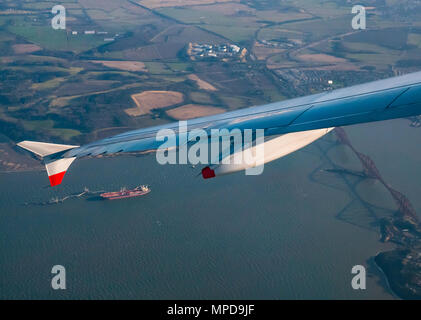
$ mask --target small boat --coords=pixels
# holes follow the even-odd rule
[[[100,194],[100,195],[103,199],[110,200],[114,200],[128,198],[142,196],[147,194],[151,191],[149,187],[144,185],[142,185],[130,190],[123,188],[120,191],[116,192],[109,192]]]

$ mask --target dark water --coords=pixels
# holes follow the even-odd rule
[[[379,183],[349,177],[346,181],[338,175],[319,170],[332,167],[332,161],[354,169],[361,168],[357,159],[344,146],[334,146],[335,136],[331,134],[322,140],[292,155],[267,165],[262,176],[252,177],[241,173],[206,181],[196,177],[199,168],[193,169],[188,166],[161,166],[156,163],[155,156],[84,160],[75,161],[60,188],[43,188],[49,183],[45,172],[0,174],[0,298],[58,298],[200,299],[204,298],[237,299],[333,299],[353,299],[394,298],[384,286],[375,268],[369,266],[368,259],[378,251],[394,247],[380,243],[372,215],[386,215],[397,209],[390,196]],[[421,213],[421,154],[420,150],[421,130],[410,128],[406,119],[346,128],[355,147],[373,158],[386,181],[409,198],[417,211]],[[140,184],[150,184],[152,191],[148,196],[118,201],[98,201],[94,197],[68,200],[61,204],[44,206],[24,203],[37,203],[83,191],[85,186],[92,190],[117,190],[123,186],[133,187]],[[351,267],[360,263],[368,267],[367,291],[354,291],[351,286]],[[65,266],[67,273],[67,289],[62,291],[51,290],[51,267],[57,264]]]

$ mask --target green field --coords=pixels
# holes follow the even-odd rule
[[[288,2],[293,5],[304,9],[305,11],[317,16],[325,18],[329,18],[342,16],[348,14],[350,14],[351,10],[351,5],[346,5],[343,1],[342,3],[338,3],[334,1],[318,0],[289,0]]]
[[[234,26],[227,28],[227,26],[217,25],[206,25],[202,27],[209,31],[213,32],[226,38],[234,42],[240,43],[241,42],[249,41],[253,39],[255,34],[258,29],[257,27],[240,27]]]
[[[16,1],[4,1],[0,17],[0,119],[14,129],[0,132],[13,140],[21,133],[29,132],[35,138],[39,134],[42,139],[49,137],[76,143],[85,142],[90,132],[112,127],[140,127],[169,120],[156,114],[132,118],[123,111],[134,104],[130,95],[147,90],[170,90],[182,92],[189,103],[219,106],[230,110],[234,110],[324,90],[327,77],[340,85],[388,76],[395,70],[413,70],[421,61],[421,15],[414,10],[402,15],[399,10],[384,8],[379,4],[370,12],[367,31],[356,33],[351,27],[351,3],[340,0],[302,0],[266,1],[250,0],[156,8],[151,11],[136,5],[136,1],[118,0],[72,0],[60,1],[67,9],[67,31],[51,29],[51,9],[55,1]],[[192,59],[187,54],[188,45],[195,42],[205,44],[237,44],[248,52],[242,59],[217,58]],[[144,64],[148,72],[126,71],[88,62],[93,59],[105,60],[136,61]],[[188,79],[188,74],[195,74],[218,89],[214,91],[199,90],[197,83]],[[304,54],[318,54],[322,61],[304,61],[298,57]],[[328,58],[322,54],[345,59],[330,67]],[[94,30],[103,34],[85,35],[83,30]],[[114,37],[113,42],[103,42],[108,37]],[[387,4],[399,7],[399,1]],[[316,69],[321,66],[333,70]],[[79,31],[73,36],[70,31]]]
[[[227,16],[219,12],[208,10],[207,11],[194,8],[164,8],[157,10],[160,13],[187,24],[193,24],[229,39],[235,42],[239,42],[251,40],[261,24],[255,21],[255,19],[246,19],[243,17],[237,17]]]
[[[81,134],[79,131],[73,129],[59,128],[54,127],[55,124],[53,120],[34,120],[30,121],[22,121],[24,128],[29,131],[35,131],[48,134],[52,136],[61,138],[65,141],[68,141],[77,136]]]
[[[187,72],[192,70],[192,65],[189,63],[183,63],[179,62],[181,63],[166,63],[166,64],[172,71],[177,72]]]
[[[191,92],[190,94],[190,98],[193,102],[201,104],[213,104],[214,101],[213,100],[210,94],[203,92]]]
[[[332,36],[343,34],[354,31],[350,23],[351,19],[350,17],[346,18],[342,17],[343,18],[337,18],[325,20],[318,20],[303,22],[299,22],[287,24],[282,26],[285,29],[292,31],[296,31],[301,32],[306,34],[308,38],[312,41],[316,41],[328,37],[334,37]]]
[[[62,82],[66,81],[66,79],[62,77],[58,77],[41,83],[34,83],[31,87],[32,89],[37,90],[43,90],[52,89],[58,87]]]
[[[163,74],[165,75],[172,74],[175,72],[173,70],[164,63],[156,62],[145,62],[145,65],[150,74]]]
[[[16,35],[47,50],[60,51],[72,51],[77,53],[91,49],[103,44],[104,42],[103,37],[99,37],[95,35],[87,35],[83,34],[73,35],[69,34],[64,30],[54,30],[47,22],[42,25],[36,24],[32,21],[28,21],[20,16],[9,16],[7,20],[8,21],[7,30]]]

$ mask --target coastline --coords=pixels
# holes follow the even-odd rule
[[[379,284],[383,286],[395,299],[403,300],[403,298],[398,295],[392,288],[389,280],[386,274],[379,264],[376,261],[376,257],[383,251],[378,251],[375,256],[370,257],[368,261],[368,265],[370,266],[374,266],[376,273],[375,275],[379,278]]]
[[[391,292],[401,299],[406,300],[420,300],[419,285],[417,279],[414,275],[413,266],[418,264],[411,260],[414,252],[410,249],[397,248],[393,250],[384,252],[379,252],[374,258],[375,263],[382,272],[386,279]]]

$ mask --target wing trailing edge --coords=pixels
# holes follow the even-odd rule
[[[345,88],[324,92],[304,97],[276,102],[265,105],[231,111],[225,113],[187,120],[188,132],[197,129],[202,129],[209,134],[214,130],[228,130],[265,129],[265,136],[276,136],[314,130],[321,130],[329,128],[421,115],[421,72],[414,73]],[[171,130],[176,136],[172,147],[179,147],[181,144],[179,123],[170,123],[151,127],[134,130],[96,141],[80,147],[29,141],[21,141],[18,145],[44,158],[51,185],[59,185],[66,171],[75,158],[105,154],[118,154],[126,152],[143,152],[156,151],[163,143],[156,138],[161,130]],[[218,168],[206,168],[202,173],[205,178],[211,178],[219,174]],[[274,149],[274,153],[267,158],[281,154],[282,150]],[[293,146],[285,144],[285,150]]]

